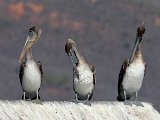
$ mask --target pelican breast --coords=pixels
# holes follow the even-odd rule
[[[84,64],[80,64],[77,66],[78,74],[79,72],[79,77],[78,79],[75,73],[74,74],[74,87],[75,91],[81,95],[86,95],[90,93],[92,93],[94,87],[93,80],[93,73],[89,67],[87,66],[89,65]]]
[[[125,72],[124,78],[122,84],[124,89],[130,94],[135,93],[133,92],[138,92],[141,87],[143,81],[145,70],[145,66],[143,62],[141,61],[134,61],[134,62],[130,64],[128,68],[126,70],[126,74]]]
[[[30,62],[26,62],[26,65],[24,69],[24,74],[22,82],[23,89],[27,92],[33,92],[37,91],[40,87],[41,83],[41,76],[40,71],[37,65],[34,61],[28,61]]]

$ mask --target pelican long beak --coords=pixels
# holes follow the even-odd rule
[[[79,61],[77,57],[78,50],[77,49],[75,45],[76,45],[74,41],[70,39],[69,38],[65,46],[65,50],[71,61],[76,74],[79,79],[79,75],[76,65]]]
[[[74,46],[76,45],[73,45],[69,52],[69,56],[72,61],[76,64],[77,64],[79,60],[78,59],[76,53],[77,55],[78,51],[76,47]]]
[[[19,58],[19,62],[20,64],[23,60],[27,51],[31,48],[32,48],[32,46],[36,43],[40,36],[42,32],[42,31],[40,28],[37,33],[38,34],[36,34],[32,36],[28,35],[28,37],[27,38],[24,46]]]
[[[132,61],[135,53],[137,49],[139,44],[141,43],[143,35],[144,35],[145,31],[144,22],[142,22],[142,23],[137,29],[137,33],[136,40],[132,54],[130,59],[130,63]]]
[[[130,62],[132,62],[134,55],[138,47],[138,46],[142,39],[142,37],[137,37],[136,40],[132,54],[130,60]]]

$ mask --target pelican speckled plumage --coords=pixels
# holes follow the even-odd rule
[[[93,65],[89,65],[80,54],[77,49],[74,41],[70,39],[69,38],[65,46],[65,51],[70,58],[73,66],[73,88],[75,92],[75,102],[77,103],[81,102],[87,105],[91,105],[90,103],[91,97],[92,99],[93,92],[95,88],[96,78],[96,73],[95,66]]]

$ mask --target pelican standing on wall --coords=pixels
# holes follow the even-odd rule
[[[95,86],[96,79],[95,66],[91,65],[88,64],[80,54],[77,49],[74,41],[70,39],[69,38],[65,46],[65,51],[70,58],[73,66],[73,88],[75,92],[75,102],[78,103],[83,103],[87,105],[91,105],[90,102],[90,101],[92,97]]]
[[[120,71],[118,85],[118,95],[117,100],[120,101],[124,101],[124,104],[132,106],[132,104],[135,104],[137,106],[143,106],[142,103],[138,102],[137,99],[138,91],[140,90],[143,80],[145,73],[146,68],[146,64],[143,59],[141,51],[141,45],[143,34],[144,36],[145,30],[144,23],[141,23],[143,24],[139,26],[137,30],[137,34],[135,43],[133,51],[129,60],[127,59],[124,61]],[[135,95],[135,101],[133,103],[127,100],[130,100],[130,98],[134,95]]]
[[[42,71],[42,66],[39,60],[37,63],[33,60],[32,51],[32,46],[36,43],[39,38],[41,34],[42,30],[37,28],[34,26],[29,29],[28,36],[25,43],[24,47],[20,56],[19,61],[21,64],[19,74],[20,81],[23,91],[23,95],[22,97],[24,100],[29,99],[34,100],[35,103],[41,103],[39,95],[39,91],[41,84],[43,72]],[[25,57],[25,61],[23,62],[22,62],[24,57]]]

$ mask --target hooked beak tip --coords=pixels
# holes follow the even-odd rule
[[[20,57],[18,61],[20,64],[22,61]]]
[[[22,63],[23,56],[21,55],[19,58],[18,62],[21,63]]]

